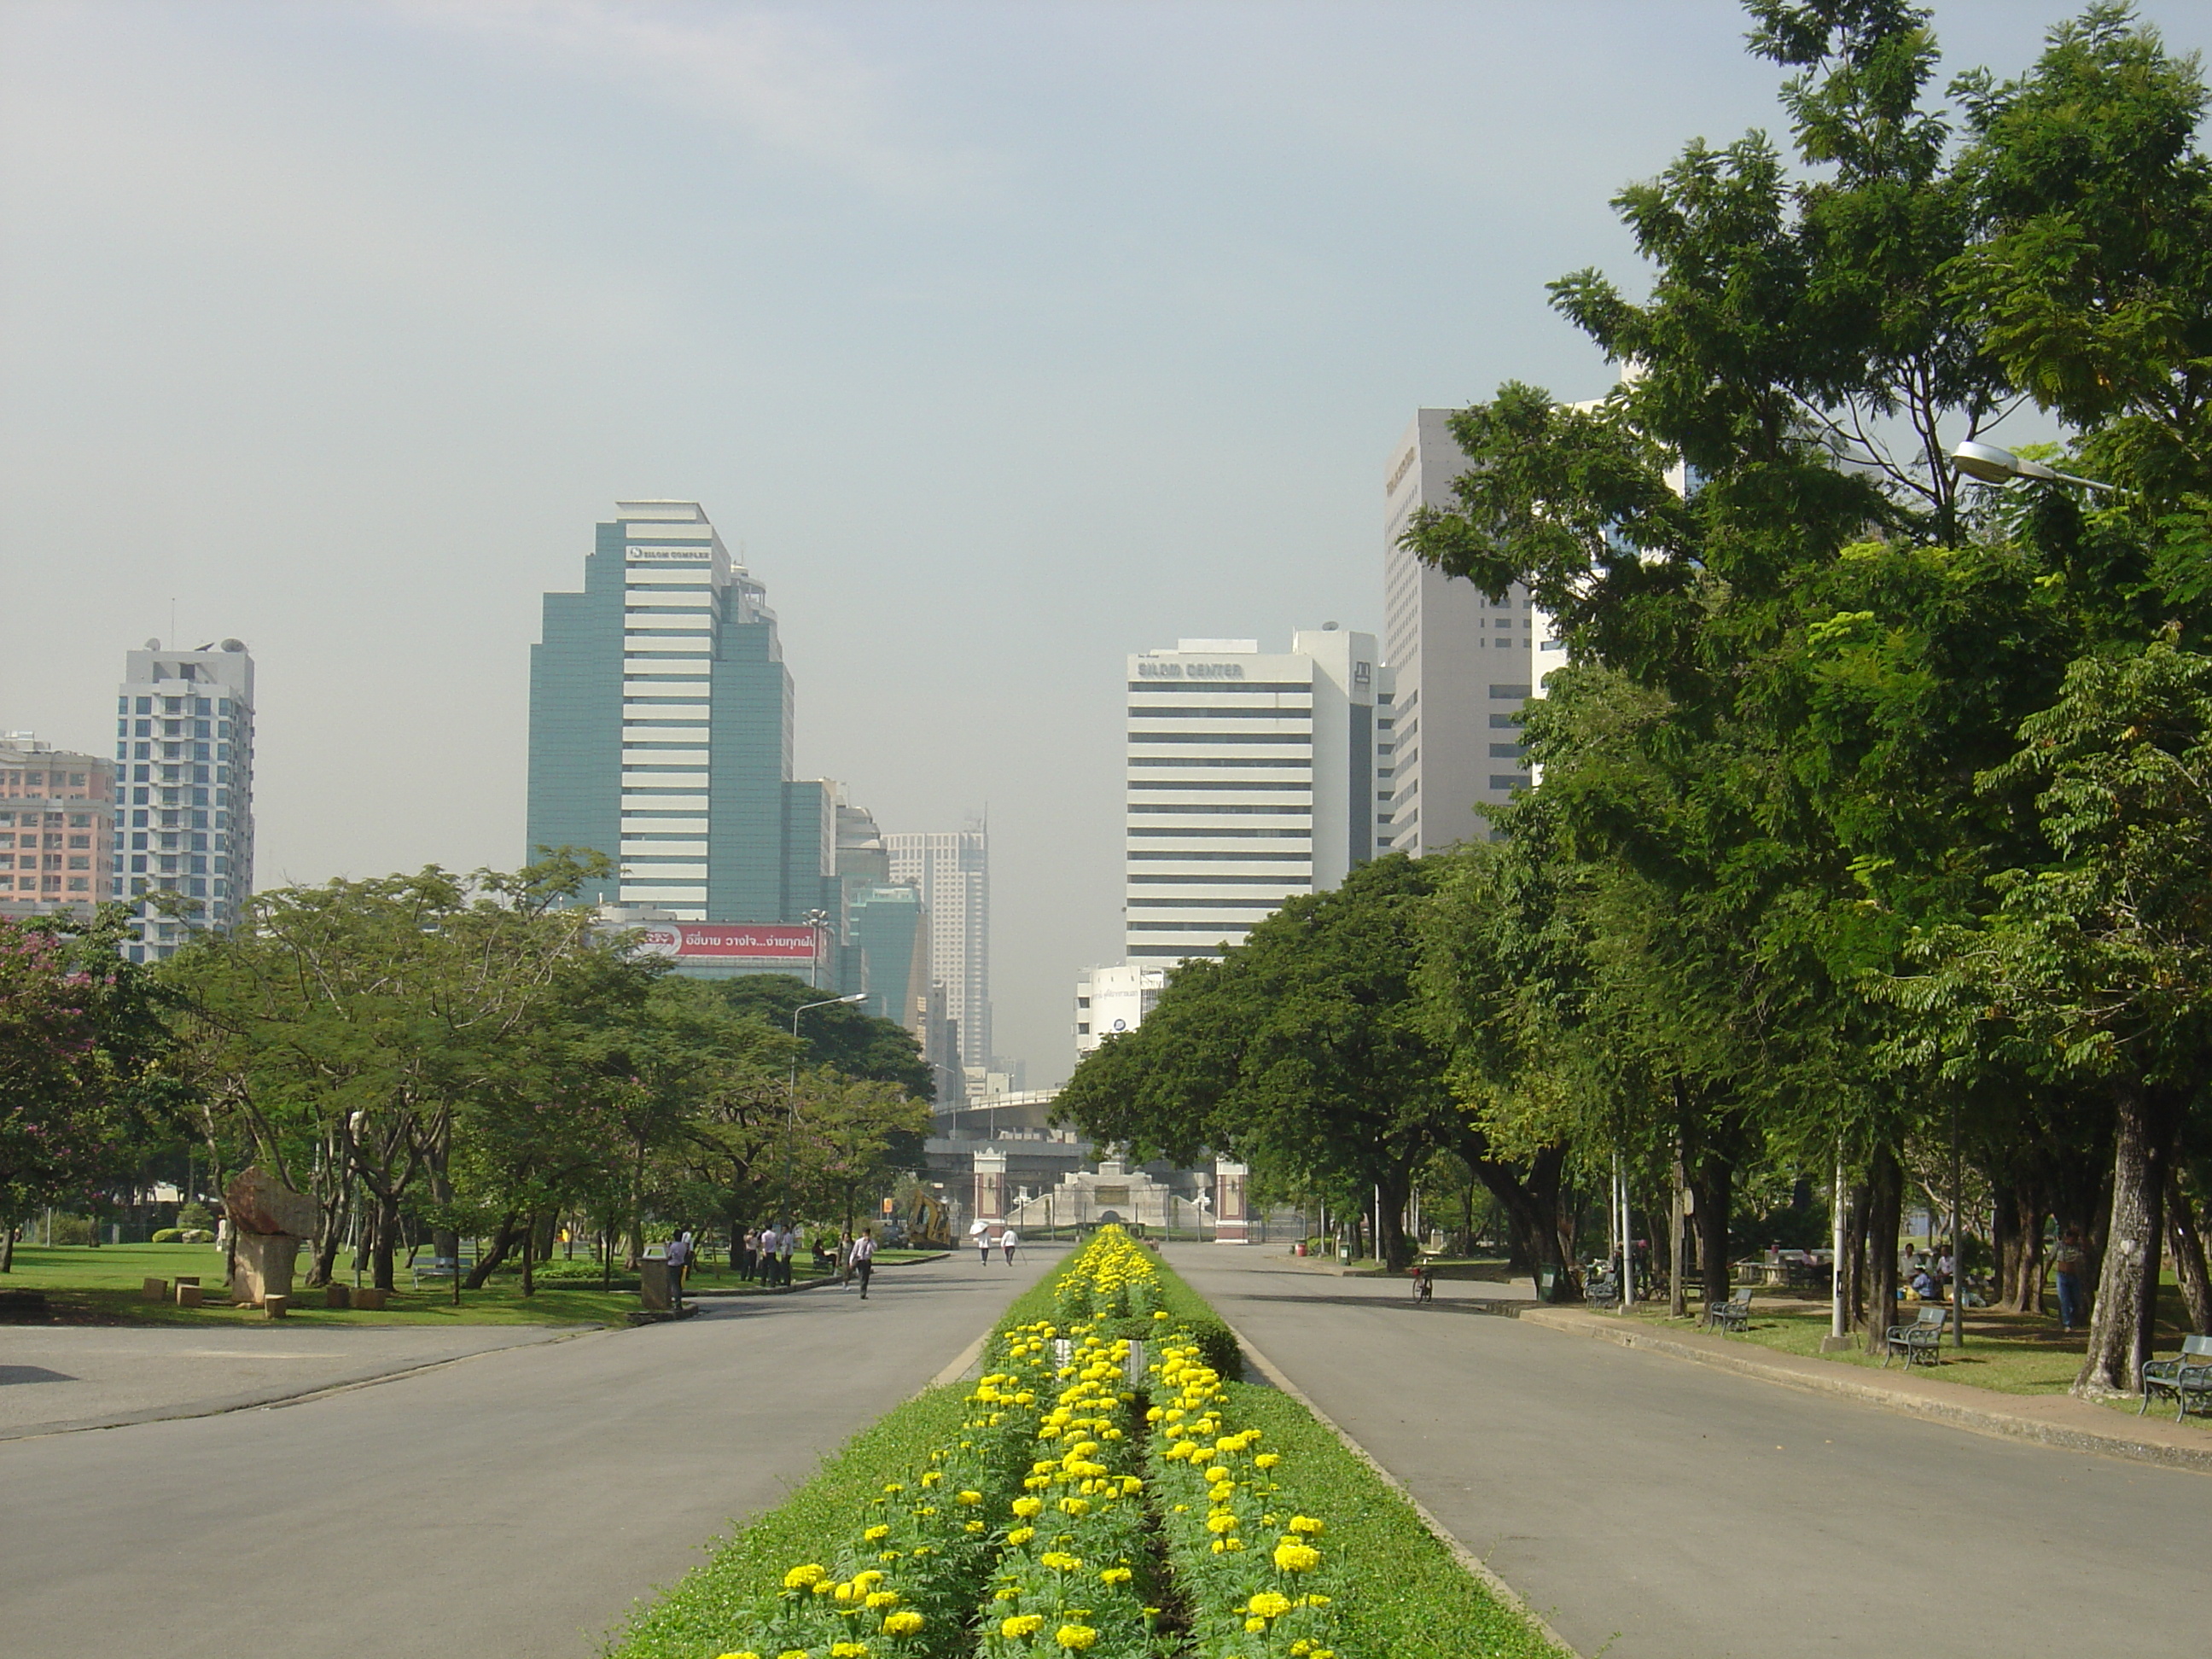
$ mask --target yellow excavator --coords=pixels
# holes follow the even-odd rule
[[[950,1212],[946,1206],[931,1194],[918,1181],[910,1187],[905,1220],[906,1247],[915,1249],[949,1249],[952,1244]]]

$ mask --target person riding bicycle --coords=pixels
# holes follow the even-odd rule
[[[1418,1303],[1425,1303],[1432,1300],[1434,1277],[1433,1273],[1425,1263],[1417,1261],[1412,1268],[1413,1299]]]

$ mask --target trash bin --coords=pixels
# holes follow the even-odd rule
[[[1559,1271],[1556,1264],[1542,1263],[1537,1268],[1535,1288],[1538,1301],[1548,1304],[1556,1301]]]

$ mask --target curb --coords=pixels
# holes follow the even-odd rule
[[[1289,1379],[1287,1376],[1231,1324],[1230,1328],[1250,1364],[1272,1386],[1304,1407],[1355,1456],[1405,1501],[1425,1527],[1465,1571],[1480,1581],[1497,1600],[1523,1619],[1565,1659],[1582,1659],[1577,1651],[1509,1584],[1445,1528],[1439,1519],[1390,1471],[1383,1466]]]
[[[1941,1396],[1925,1395],[1860,1380],[1833,1363],[1808,1360],[1802,1365],[1784,1364],[1748,1352],[1718,1351],[1645,1328],[1553,1309],[1532,1308],[1518,1313],[1517,1319],[1557,1331],[1685,1360],[1802,1390],[1838,1396],[1977,1433],[2212,1474],[2212,1436],[2203,1446],[2174,1445],[2130,1436],[2121,1430],[2090,1429]],[[1968,1385],[1946,1383],[1945,1388],[1965,1389]]]

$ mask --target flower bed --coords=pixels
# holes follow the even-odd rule
[[[1301,1461],[1327,1462],[1334,1443],[1289,1435],[1305,1449],[1286,1455],[1279,1431],[1240,1419],[1275,1403],[1225,1382],[1194,1322],[1176,1316],[1196,1299],[1118,1229],[1107,1229],[1074,1258],[1050,1289],[1056,1318],[1002,1326],[988,1349],[992,1368],[965,1397],[957,1430],[840,1513],[850,1518],[784,1566],[776,1587],[688,1608],[684,1620],[649,1613],[619,1653],[638,1659],[1336,1659],[1341,1633],[1361,1627],[1359,1592],[1336,1559],[1331,1531],[1344,1517],[1340,1474],[1298,1485]],[[1543,1653],[1540,1638],[1485,1651]]]

